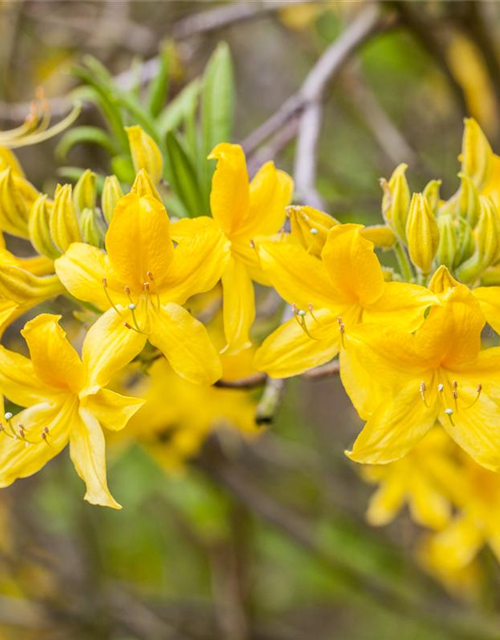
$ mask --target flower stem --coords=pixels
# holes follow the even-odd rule
[[[410,282],[413,280],[413,275],[410,263],[406,252],[400,242],[397,242],[394,246],[394,251],[397,259],[401,274],[405,280],[405,281]]]

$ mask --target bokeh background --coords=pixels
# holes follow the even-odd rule
[[[185,465],[163,459],[142,445],[118,443],[110,448],[110,487],[125,509],[118,513],[83,503],[83,489],[65,453],[35,476],[0,492],[0,638],[8,640],[418,640],[498,638],[500,572],[495,560],[485,551],[486,580],[473,597],[458,585],[450,592],[421,567],[414,553],[420,533],[405,512],[389,526],[374,530],[365,521],[366,504],[373,490],[343,455],[361,426],[335,375],[323,380],[290,380],[274,423],[246,442],[228,430],[209,437]],[[444,198],[455,192],[464,115],[475,116],[497,149],[500,141],[500,58],[498,52],[500,5],[495,2],[409,2],[382,2],[388,23],[350,58],[326,89],[317,155],[317,178],[313,198],[340,221],[380,221],[380,177],[389,177],[396,164],[407,161],[412,190],[421,190],[430,178],[442,178]],[[233,59],[236,88],[235,141],[249,141],[253,132],[295,94],[322,53],[338,38],[368,3],[326,1],[320,3],[176,1],[4,1],[0,2],[0,123],[10,129],[24,119],[37,88],[42,86],[57,120],[69,110],[67,94],[79,84],[71,69],[90,53],[121,78],[141,73],[141,63],[155,57],[165,40],[174,42],[176,58],[171,97],[201,73],[220,40],[227,42]],[[56,158],[57,138],[17,152],[29,179],[40,189],[51,190],[63,166],[89,167],[103,176],[109,171],[107,154],[94,145],[77,145],[63,161]],[[297,165],[294,118],[285,129],[252,151],[248,158],[251,169],[269,158],[293,174]],[[242,419],[251,421],[261,389],[247,391],[215,390],[184,401],[192,408],[177,417],[188,426],[196,413],[209,416],[234,393],[241,394]],[[174,383],[167,382],[164,404],[154,408],[160,413],[183,401]],[[85,108],[77,124],[102,125],[97,109]]]

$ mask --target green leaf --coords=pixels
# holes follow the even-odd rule
[[[168,132],[166,138],[167,151],[166,156],[166,172],[167,178],[176,194],[182,202],[191,217],[202,215],[207,213],[203,207],[203,202],[199,185],[195,169],[189,157],[180,141],[173,132]]]
[[[170,71],[172,64],[172,58],[174,54],[174,46],[172,42],[166,42],[162,47],[159,56],[159,67],[156,75],[151,82],[148,88],[147,99],[147,107],[150,114],[155,118],[159,115],[166,101],[168,93],[170,75]]]
[[[164,138],[168,131],[177,129],[187,114],[191,112],[196,106],[201,89],[202,84],[200,79],[195,79],[184,88],[165,108],[162,112],[157,122],[157,127],[162,138]]]
[[[232,137],[234,106],[234,88],[232,62],[229,48],[226,43],[220,43],[211,58],[206,68],[203,81],[203,88],[201,104],[202,128],[202,134],[206,156],[219,142],[229,142]]]
[[[69,152],[75,145],[83,143],[94,144],[101,146],[108,151],[111,155],[115,155],[117,152],[116,144],[110,135],[98,127],[90,126],[80,126],[69,130],[63,136],[57,146],[55,151],[57,159],[61,162],[65,160]]]
[[[112,174],[113,172],[122,183],[132,184],[135,178],[135,172],[132,161],[131,157],[128,155],[118,155],[113,158],[111,162],[111,166]]]
[[[204,201],[208,203],[214,166],[206,158],[215,146],[221,142],[229,142],[232,138],[234,110],[234,86],[232,62],[229,48],[226,43],[220,43],[208,63],[204,74],[201,104],[202,148],[199,170]]]

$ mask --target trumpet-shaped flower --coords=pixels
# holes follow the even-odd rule
[[[86,500],[93,504],[121,508],[108,491],[106,478],[105,445],[102,427],[114,430],[121,430],[144,402],[140,399],[126,397],[104,388],[113,374],[126,364],[130,355],[130,345],[116,344],[103,344],[100,339],[99,322],[89,331],[83,344],[82,360],[67,339],[65,333],[58,323],[59,316],[42,314],[27,323],[22,333],[28,345],[31,359],[0,346],[0,389],[15,404],[28,407],[15,415],[6,413],[0,428],[0,486],[7,486],[17,479],[29,476],[37,472],[69,443],[71,458],[79,475],[86,484]]]
[[[364,463],[388,463],[401,458],[411,450],[438,421],[454,441],[481,465],[492,470],[500,470],[500,408],[497,401],[500,382],[500,348],[481,349],[481,334],[485,321],[478,303],[466,286],[457,284],[439,293],[442,304],[432,308],[420,329],[411,335],[395,326],[366,325],[353,328],[346,338],[346,351],[352,353],[356,368],[351,369],[347,389],[354,404],[368,421],[348,455],[352,460]],[[442,286],[445,279],[441,277],[447,270],[442,266],[430,287]]]
[[[89,302],[106,311],[98,324],[102,345],[125,342],[129,347],[133,357],[141,351],[148,340],[164,354],[176,372],[192,382],[210,384],[221,376],[220,358],[208,336],[205,327],[182,306],[191,296],[211,289],[220,278],[229,258],[228,242],[212,220],[205,218],[186,221],[194,230],[175,247],[171,238],[169,218],[163,205],[155,197],[130,194],[120,199],[112,218],[105,240],[107,255],[95,247],[81,243],[73,243],[62,257],[55,262],[57,274],[67,289],[78,299]]]
[[[373,243],[362,236],[362,225],[347,224],[334,226],[329,232],[320,260],[308,254],[303,248],[285,240],[259,242],[257,247],[262,267],[283,299],[293,305],[295,317],[284,324],[266,339],[256,355],[256,367],[274,377],[285,377],[297,374],[331,360],[339,352],[345,331],[360,322],[379,322],[383,324],[395,324],[405,331],[413,330],[422,322],[426,307],[436,302],[436,297],[423,287],[405,283],[385,282],[382,268],[374,251]]]
[[[176,375],[164,359],[160,359],[153,364],[149,371],[149,377],[141,379],[138,385],[133,387],[134,394],[145,398],[146,403],[131,421],[127,429],[113,438],[117,445],[127,441],[137,441],[163,469],[170,473],[182,470],[185,461],[197,453],[210,433],[215,430],[225,428],[237,431],[248,436],[258,433],[258,428],[255,423],[255,401],[247,391],[194,385]],[[233,356],[222,355],[224,380],[237,379],[252,372],[253,349],[247,349]]]
[[[367,521],[374,526],[386,525],[395,518],[406,502],[413,520],[419,524],[435,529],[443,529],[451,518],[451,496],[449,486],[462,486],[461,468],[453,456],[456,447],[442,429],[436,428],[431,430],[413,450],[401,459],[386,465],[378,465],[362,467],[362,474],[365,479],[379,486],[371,498],[367,513]]]
[[[228,353],[235,353],[250,345],[249,332],[255,316],[254,294],[252,280],[264,284],[270,284],[260,268],[256,253],[252,246],[254,237],[276,234],[284,224],[286,207],[290,202],[293,190],[293,181],[287,174],[276,169],[272,162],[266,163],[249,183],[244,153],[241,146],[223,143],[216,146],[208,158],[217,160],[217,166],[213,179],[210,200],[212,216],[230,243],[231,256],[222,274],[224,324]],[[176,240],[197,230],[186,220],[182,220],[173,225],[173,235]]]

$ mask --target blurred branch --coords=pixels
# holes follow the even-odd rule
[[[293,118],[303,112],[309,104],[321,101],[328,84],[332,81],[350,56],[363,44],[373,36],[379,33],[389,26],[391,19],[381,17],[380,9],[377,4],[370,4],[358,14],[356,18],[325,51],[310,71],[300,89],[284,103],[280,109],[243,141],[243,146],[247,154],[253,153],[257,147],[288,123]]]
[[[280,10],[289,5],[312,2],[315,0],[284,0],[279,2],[251,2],[226,5],[200,12],[179,21],[173,25],[169,33],[170,38],[179,41],[221,29],[235,24],[263,17],[270,13]],[[0,103],[0,119],[11,121],[19,121],[24,119],[29,111],[31,103]],[[154,78],[158,71],[160,62],[159,57],[155,56],[144,63],[141,68],[140,83],[145,84]],[[71,101],[66,95],[50,99],[50,109],[53,117],[57,117],[66,113],[71,108]],[[121,89],[128,90],[136,86],[137,79],[135,69],[125,71],[115,76],[114,80]]]
[[[221,388],[246,390],[255,388],[266,383],[268,377],[264,372],[259,372],[249,376],[235,380],[226,380],[222,379],[216,382],[214,386]],[[323,379],[329,377],[335,376],[339,374],[339,361],[335,360],[327,364],[313,368],[303,373],[301,377],[312,380]]]
[[[294,174],[296,189],[300,200],[315,208],[322,210],[325,208],[325,204],[318,192],[315,185],[316,181],[317,165],[318,143],[321,129],[323,108],[321,102],[316,101],[308,104],[304,110],[300,122],[297,139],[297,145],[295,159]]]
[[[432,22],[423,17],[422,4],[414,8],[413,3],[402,0],[397,0],[391,3],[397,10],[400,16],[402,22],[420,43],[425,50],[433,57],[437,65],[448,81],[462,115],[465,117],[468,111],[464,94],[462,89],[451,72],[446,58],[446,54],[440,37],[434,34]]]
[[[242,472],[240,461],[230,462],[213,442],[198,460],[198,464],[213,481],[220,485],[257,516],[286,536],[318,561],[325,570],[329,570],[350,594],[350,600],[357,600],[366,607],[382,606],[396,616],[414,620],[422,625],[422,632],[438,632],[439,637],[455,640],[498,640],[497,627],[494,617],[469,617],[462,614],[459,608],[450,609],[446,594],[442,593],[444,601],[434,601],[435,594],[424,591],[422,596],[407,589],[413,585],[394,584],[369,575],[357,566],[350,564],[348,555],[333,552],[321,542],[321,538],[310,521],[288,506],[274,499],[267,490],[260,490],[255,481],[255,474]],[[430,583],[427,575],[421,574],[424,583]]]
[[[419,160],[418,156],[383,108],[375,94],[368,85],[360,67],[356,66],[343,73],[342,82],[352,106],[362,117],[386,156],[396,165],[403,162],[416,164]]]

